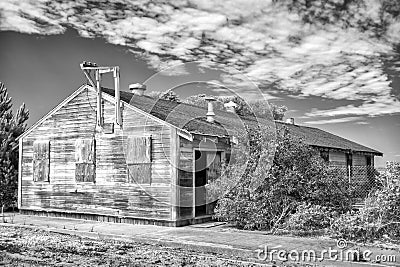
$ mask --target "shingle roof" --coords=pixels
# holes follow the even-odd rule
[[[368,147],[362,145],[344,138],[325,131],[320,129],[311,127],[303,126],[276,121],[276,125],[278,129],[285,127],[289,129],[290,133],[304,140],[304,142],[312,146],[328,148],[333,148],[341,150],[362,152],[375,154],[382,157],[383,153]]]
[[[229,136],[230,131],[236,129],[243,129],[243,124],[252,125],[256,125],[260,120],[249,117],[239,117],[235,114],[219,110],[214,111],[216,115],[215,119],[216,123],[210,123],[206,121],[206,117],[207,109],[190,104],[180,103],[158,99],[147,96],[138,96],[126,91],[120,91],[121,100],[177,127],[188,131],[195,134],[211,135],[216,136]],[[381,152],[367,147],[317,128],[288,124],[283,122],[275,121],[276,128],[280,129],[286,126],[292,134],[302,139],[308,144],[313,146],[370,153],[381,156]],[[114,97],[114,89],[103,88],[104,92]],[[261,122],[272,125],[271,120],[261,120]]]
[[[249,117],[240,117],[240,120],[237,115],[229,112],[218,110],[214,110],[215,114],[215,123],[210,123],[206,121],[206,116],[207,110],[201,107],[189,104],[170,101],[159,99],[155,99],[146,95],[138,96],[126,91],[121,91],[120,94],[121,100],[175,126],[179,128],[184,129],[192,133],[205,135],[220,136],[230,136],[229,131],[240,131],[246,125],[257,125],[257,121]],[[114,89],[103,88],[103,92],[104,92],[114,97]],[[273,125],[271,121],[269,121],[269,125]]]

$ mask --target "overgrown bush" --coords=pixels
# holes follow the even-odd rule
[[[399,184],[390,184],[388,186],[373,193],[365,199],[363,207],[358,211],[341,215],[332,225],[332,232],[334,236],[357,241],[371,241],[385,237],[398,240],[400,239],[400,188]]]
[[[343,238],[347,240],[362,241],[368,241],[383,237],[382,230],[379,223],[369,219],[359,212],[349,212],[344,214],[343,214],[335,220],[333,224],[331,229],[333,233],[334,237]]]
[[[284,225],[285,230],[296,231],[310,232],[324,229],[329,229],[334,219],[338,213],[329,208],[323,206],[304,203],[298,205],[295,213],[289,215],[288,219]]]
[[[231,164],[224,172],[221,179],[231,180],[236,183],[226,195],[218,201],[215,211],[215,217],[220,220],[227,221],[240,228],[263,230],[273,230],[285,221],[289,215],[293,213],[299,204],[304,203],[324,206],[341,211],[348,211],[350,203],[345,179],[334,170],[329,168],[316,151],[299,139],[291,135],[286,129],[278,133],[275,154],[272,158],[269,150],[272,146],[264,143],[269,141],[260,134],[252,144],[259,147],[263,144],[260,149],[253,148],[249,150],[249,159],[244,165],[240,152],[235,164]],[[253,181],[261,181],[256,190],[249,190]],[[244,169],[248,170],[244,173],[237,171]],[[267,164],[272,159],[272,166]]]

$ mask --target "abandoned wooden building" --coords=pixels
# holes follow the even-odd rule
[[[222,162],[229,160],[231,149],[235,142],[235,136],[220,125],[232,123],[231,112],[212,111],[212,105],[207,109],[191,105],[162,100],[156,100],[143,94],[145,87],[138,84],[132,85],[131,92],[119,91],[119,67],[98,67],[93,64],[82,64],[81,66],[90,83],[83,85],[26,131],[19,139],[20,168],[19,172],[18,207],[22,213],[132,223],[139,223],[178,226],[196,223],[210,219],[212,211],[212,203],[208,203],[206,188],[207,181],[218,175],[218,168]],[[329,157],[329,161],[350,164],[350,157],[353,163],[368,165],[373,165],[374,156],[382,153],[318,129],[279,122],[276,125],[286,125],[311,145],[319,147],[324,157]],[[111,72],[115,79],[115,89],[101,88],[100,75]]]
[[[330,167],[336,169],[352,183],[353,190],[358,197],[365,197],[374,186],[375,185],[376,173],[374,165],[375,156],[383,156],[383,153],[374,149],[365,146],[352,141],[317,128],[298,125],[294,123],[294,119],[292,118],[284,122],[275,121],[278,129],[284,127],[288,129],[291,134],[299,138],[312,147],[316,148],[319,152],[321,157],[328,163]]]
[[[294,119],[290,118],[285,122],[276,121],[277,128],[285,127],[295,136],[303,140],[307,144],[319,150],[322,158],[332,166],[345,167],[347,172],[347,176],[352,177],[357,176],[357,172],[356,169],[363,170],[368,169],[365,167],[374,167],[374,156],[383,156],[383,153],[352,141],[317,128],[298,125],[294,123]]]

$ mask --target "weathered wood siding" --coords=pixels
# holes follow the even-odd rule
[[[63,107],[50,117],[44,121],[22,140],[21,209],[46,210],[125,216],[171,220],[171,171],[172,167],[167,157],[170,152],[171,136],[171,128],[158,121],[150,118],[125,106],[122,113],[123,121],[123,131],[115,125],[114,133],[109,134],[97,133],[95,128],[96,120],[96,95],[94,89],[86,88]],[[137,184],[129,182],[127,170],[126,153],[127,138],[131,136],[151,136],[151,184]],[[89,182],[77,182],[75,177],[76,151],[76,139],[95,139],[96,143],[95,154],[95,183]],[[37,140],[50,140],[50,169],[49,182],[33,182],[33,143]],[[104,100],[104,122],[107,126],[114,121],[114,103]]]

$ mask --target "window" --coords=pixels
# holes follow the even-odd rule
[[[75,145],[75,176],[76,182],[95,182],[95,139],[80,139],[76,140]]]
[[[217,151],[215,152],[208,152],[206,153],[207,169],[207,175],[208,183],[217,179],[221,174],[221,169],[222,153],[221,151]]]
[[[368,166],[372,166],[372,157],[368,155],[367,157],[366,155],[366,165]]]
[[[329,151],[327,150],[322,150],[321,152],[320,150],[320,155],[322,159],[326,162],[329,162]]]
[[[45,182],[49,182],[50,160],[50,144],[48,140],[44,140],[46,141],[35,141],[33,145],[33,178],[35,182],[43,181]]]
[[[231,153],[230,152],[226,152],[225,155],[225,164],[229,164],[231,160]]]
[[[128,137],[127,142],[127,147],[126,160],[128,167],[128,183],[146,184],[150,184],[151,182],[151,137],[147,136],[148,137]]]

